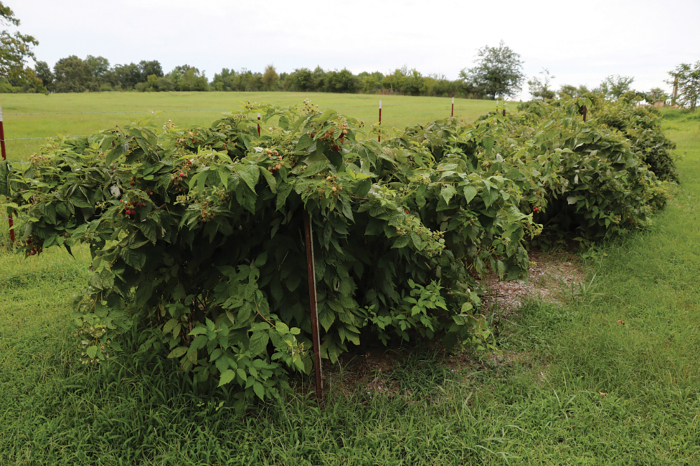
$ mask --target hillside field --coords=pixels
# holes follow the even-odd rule
[[[382,127],[388,129],[421,123],[451,116],[451,98],[314,93],[272,92],[167,92],[160,93],[106,92],[71,94],[4,94],[0,99],[4,121],[8,160],[24,161],[45,142],[42,138],[55,136],[86,135],[118,125],[127,125],[133,122],[146,122],[161,126],[170,119],[179,127],[210,124],[226,112],[238,112],[245,101],[274,104],[280,106],[301,105],[306,98],[323,109],[333,109],[350,117],[363,120],[368,124],[376,123],[378,118],[378,103],[382,101]],[[496,107],[496,101],[455,99],[455,116],[470,121]],[[514,110],[518,103],[508,103],[506,108]]]

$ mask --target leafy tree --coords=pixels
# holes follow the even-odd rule
[[[115,65],[110,76],[110,80],[113,86],[119,87],[123,90],[133,89],[136,84],[141,81],[141,73],[137,65],[133,63],[122,65]]]
[[[545,100],[555,98],[555,93],[551,87],[551,79],[555,78],[555,76],[551,76],[548,69],[544,69],[539,73],[543,75],[542,81],[537,76],[528,81],[529,91],[533,98],[540,100]]]
[[[138,67],[141,76],[139,80],[142,82],[147,80],[149,75],[154,75],[159,78],[164,76],[164,74],[160,63],[156,60],[148,61],[143,60],[139,62]]]
[[[276,85],[280,78],[272,64],[266,66],[263,76],[262,75],[263,88],[268,91],[274,90],[275,85]]]
[[[668,98],[668,96],[663,89],[657,87],[652,89],[645,94],[645,99],[648,103],[653,104],[666,101]]]
[[[522,68],[523,63],[520,59],[520,55],[514,52],[501,41],[498,47],[492,47],[486,46],[479,50],[476,66],[469,69],[463,69],[460,73],[460,77],[468,88],[478,90],[490,99],[509,97],[516,95],[524,79]]]
[[[304,92],[314,90],[314,77],[312,71],[307,68],[299,68],[301,69],[296,69],[291,73],[289,77],[290,83],[290,87],[292,90]]]
[[[234,83],[234,80],[236,76],[236,72],[234,70],[230,70],[224,67],[220,73],[214,75],[214,79],[211,83],[215,90],[220,91],[233,91],[237,90]]]
[[[313,81],[313,86],[311,90],[317,91],[321,91],[323,89],[325,81],[325,71],[319,66],[317,66],[312,73]]]
[[[59,60],[54,67],[55,91],[64,93],[71,92],[97,91],[99,88],[97,81],[94,77],[92,69],[88,63],[74,55]]]
[[[85,61],[89,66],[91,68],[92,74],[98,81],[102,82],[107,74],[110,70],[110,65],[109,60],[105,58],[100,56],[95,57],[89,54],[85,60]]]
[[[614,101],[619,99],[624,94],[632,90],[631,85],[635,78],[632,77],[616,75],[610,75],[604,79],[604,80],[595,91],[599,92],[604,95],[606,99]]]
[[[208,81],[203,72],[200,72],[197,68],[187,65],[182,65],[174,68],[168,75],[168,79],[173,83],[177,90],[182,91],[209,91],[209,86]]]
[[[558,92],[560,98],[564,98],[564,96],[575,97],[580,97],[586,94],[590,93],[590,91],[585,85],[581,85],[577,87],[572,85],[565,85],[567,84],[561,86]]]
[[[675,103],[682,107],[687,107],[694,111],[700,99],[700,61],[696,61],[694,65],[684,63],[677,66],[675,70],[668,72],[672,79],[666,82],[672,85],[677,84],[677,98]]]
[[[4,30],[0,32],[0,81],[5,81],[14,86],[35,86],[40,85],[39,80],[35,75],[32,69],[25,65],[28,59],[36,60],[30,47],[38,45],[38,41],[33,36],[20,34],[18,31],[13,35]],[[20,26],[20,20],[15,17],[14,12],[0,1],[0,23],[7,25]]]
[[[352,93],[356,92],[358,85],[357,79],[347,68],[340,71],[330,71],[325,74],[323,90],[327,92],[346,93]]]
[[[37,61],[35,68],[35,74],[42,82],[45,88],[51,90],[53,85],[54,77],[52,72],[50,68],[46,62],[42,61]]]

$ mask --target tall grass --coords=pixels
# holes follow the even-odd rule
[[[429,348],[408,348],[393,357],[390,370],[372,375],[392,390],[375,391],[376,384],[354,384],[350,366],[334,370],[328,397],[321,405],[300,395],[282,404],[263,405],[237,417],[225,393],[196,393],[165,360],[150,355],[130,356],[140,343],[134,336],[126,338],[125,354],[95,368],[80,365],[70,336],[71,296],[86,283],[87,251],[78,248],[75,259],[58,250],[25,260],[3,251],[0,260],[0,465],[80,464],[213,465],[224,464],[277,465],[342,465],[553,464],[597,465],[606,464],[667,465],[700,464],[700,208],[700,121],[694,115],[672,110],[663,121],[670,137],[678,142],[679,168],[683,179],[667,209],[658,216],[652,229],[590,251],[583,263],[590,275],[580,284],[561,288],[562,305],[530,300],[501,332],[501,355],[464,358],[460,367]]]

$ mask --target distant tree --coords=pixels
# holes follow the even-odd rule
[[[558,92],[560,98],[565,95],[571,97],[579,97],[585,94],[590,93],[590,91],[585,85],[581,85],[577,87],[572,85],[562,85]]]
[[[362,92],[371,94],[375,93],[382,88],[382,80],[385,76],[380,72],[376,71],[371,73],[365,72],[359,74],[358,78]]]
[[[74,55],[61,59],[54,65],[54,88],[56,92],[66,93],[71,92],[97,91],[99,88],[97,81],[94,77],[91,69],[88,63]]]
[[[325,79],[325,71],[319,66],[317,66],[312,73],[312,80],[313,84],[310,90],[317,91],[322,91],[324,87]]]
[[[209,84],[203,72],[200,72],[197,68],[187,65],[182,65],[174,68],[167,76],[174,86],[179,91],[209,91]]]
[[[99,56],[95,57],[89,54],[85,60],[85,61],[91,69],[93,77],[95,77],[98,82],[104,81],[105,76],[110,70],[110,66],[109,62],[106,58]]]
[[[124,90],[128,90],[133,89],[138,82],[142,82],[141,72],[137,64],[131,63],[130,64],[120,65],[115,65],[109,76],[109,80],[114,87],[118,87]]]
[[[262,77],[263,89],[267,91],[275,90],[274,89],[280,78],[272,64],[266,66]]]
[[[631,85],[635,78],[632,77],[616,75],[610,75],[603,80],[603,81],[594,91],[603,94],[606,99],[616,101],[624,94],[632,90]]]
[[[211,85],[215,90],[220,91],[234,91],[238,89],[236,89],[234,81],[236,74],[235,70],[230,70],[224,67],[221,72],[222,73],[215,74],[213,79]]]
[[[0,33],[0,81],[4,81],[11,86],[22,86],[35,88],[37,86],[42,86],[40,80],[35,75],[33,70],[27,66],[28,59],[36,60],[31,48],[33,46],[37,46],[38,42],[33,36],[20,34],[18,31],[13,35],[3,29]],[[20,26],[20,20],[16,18],[12,10],[0,1],[0,24],[7,25]]]
[[[543,100],[551,99],[555,97],[555,93],[551,87],[551,80],[556,76],[551,76],[548,69],[544,69],[539,73],[543,75],[542,79],[535,77],[528,81],[530,95],[531,94],[534,99]]]
[[[288,80],[288,88],[293,91],[297,91],[304,92],[310,91],[314,89],[314,84],[313,73],[307,68],[299,68],[301,69],[296,69],[289,75]]]
[[[668,98],[668,96],[663,89],[657,87],[652,89],[645,94],[645,99],[648,103],[653,104],[660,102],[665,102]]]
[[[149,75],[154,75],[159,78],[164,76],[164,74],[161,65],[158,60],[154,60],[148,61],[143,60],[139,62],[138,67],[140,73],[140,77],[139,81],[143,82],[147,80]]]
[[[409,70],[405,70],[400,89],[400,92],[405,95],[411,95],[416,96],[421,95],[425,95],[427,90],[422,74],[415,69]]]
[[[54,77],[52,72],[50,68],[46,62],[37,60],[34,73],[39,78],[46,89],[51,90],[53,85]]]
[[[460,77],[467,87],[482,93],[490,99],[511,97],[517,94],[524,79],[522,68],[523,63],[520,59],[520,55],[514,52],[501,41],[498,47],[492,47],[486,46],[478,51],[478,59],[475,67],[468,69],[463,69],[460,73]]]
[[[696,61],[694,65],[688,64],[680,64],[674,70],[669,72],[671,79],[666,82],[669,84],[677,86],[677,97],[675,103],[682,107],[687,107],[694,111],[700,99],[700,61]]]
[[[349,70],[344,69],[340,71],[329,71],[325,73],[323,90],[326,92],[345,93],[352,93],[356,92],[358,84],[357,79]]]

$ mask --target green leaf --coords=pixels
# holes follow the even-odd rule
[[[267,251],[264,251],[264,252],[258,255],[254,263],[256,267],[261,267],[266,264],[267,258]]]
[[[250,339],[250,343],[249,350],[251,354],[256,355],[264,352],[269,341],[269,335],[264,331],[253,333]]]
[[[145,264],[148,256],[144,253],[136,249],[125,248],[121,250],[121,255],[125,262],[132,267],[137,270],[141,270]]]
[[[391,248],[402,248],[408,245],[411,239],[409,235],[403,235],[399,236],[394,242],[394,243]]]
[[[463,191],[464,193],[465,199],[467,203],[471,202],[474,197],[476,196],[477,192],[476,188],[475,187],[470,185],[471,186],[466,186]]]
[[[219,382],[218,387],[220,387],[229,383],[234,379],[236,374],[233,370],[229,369],[223,372],[220,377],[220,381]]]
[[[456,193],[456,190],[450,183],[442,188],[440,194],[443,199],[444,199],[446,204],[450,204],[449,203],[451,199]]]
[[[260,399],[264,401],[264,389],[263,385],[259,382],[256,381],[253,386],[253,389],[255,393]]]
[[[168,355],[167,358],[179,358],[185,354],[188,350],[188,347],[184,346],[174,348]]]
[[[175,327],[179,321],[177,320],[179,319],[172,318],[164,325],[163,330],[163,334],[166,334],[171,332]]]
[[[87,355],[91,358],[95,358],[98,350],[98,347],[93,345],[94,346],[91,346],[87,347],[86,351]]]
[[[258,182],[260,173],[259,167],[256,165],[240,165],[237,172],[240,177],[246,184],[255,194],[256,191],[256,186]]]
[[[273,174],[268,170],[264,167],[260,166],[259,169],[263,176],[266,180],[270,189],[273,193],[277,193],[277,183],[275,178]]]

